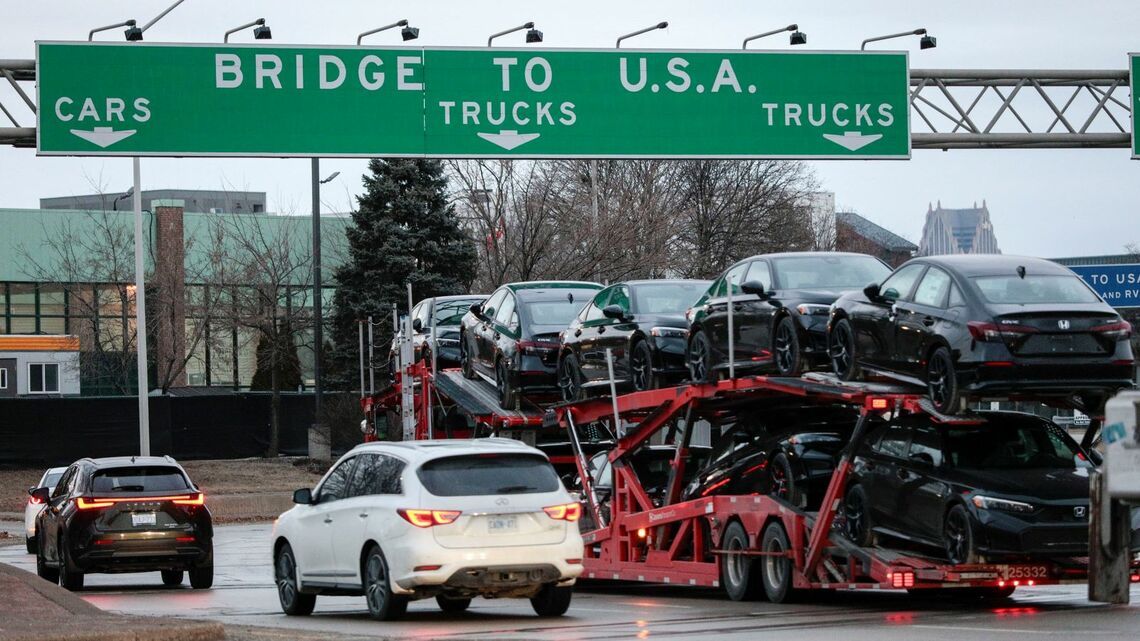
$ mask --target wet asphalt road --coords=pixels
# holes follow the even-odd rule
[[[587,640],[664,638],[672,640],[701,639],[841,639],[845,641],[905,639],[1035,639],[1080,636],[1096,639],[1136,639],[1140,632],[1140,585],[1132,590],[1132,605],[1111,607],[1087,602],[1085,586],[1055,586],[1024,589],[999,607],[912,596],[902,593],[831,593],[812,598],[812,602],[780,605],[763,602],[733,602],[714,590],[631,584],[580,584],[568,615],[554,619],[538,619],[525,600],[476,600],[466,614],[442,614],[431,599],[412,603],[406,620],[385,624],[369,619],[362,597],[318,597],[316,612],[311,617],[287,617],[279,610],[269,556],[269,524],[218,526],[215,541],[216,572],[214,589],[198,592],[187,587],[163,588],[158,573],[88,576],[83,598],[105,610],[126,614],[187,617],[216,620],[226,624],[274,627],[315,632],[408,639],[518,639]],[[22,545],[0,547],[0,561],[34,572],[34,556],[25,554]]]

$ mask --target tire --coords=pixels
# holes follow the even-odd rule
[[[448,613],[458,613],[466,611],[470,606],[472,598],[454,598],[441,595],[436,595],[436,601],[441,610]]]
[[[365,596],[370,616],[375,620],[390,621],[399,619],[406,613],[408,600],[406,596],[392,594],[388,567],[383,554],[379,547],[374,545],[368,550],[363,563],[362,574],[364,578]]]
[[[773,334],[772,351],[777,371],[780,376],[799,377],[804,371],[804,360],[795,321],[791,316],[784,316],[777,325]]]
[[[857,546],[864,547],[875,545],[875,536],[873,532],[873,522],[868,507],[868,499],[864,490],[860,485],[855,485],[848,490],[844,502],[844,535]]]
[[[558,383],[563,401],[574,401],[584,399],[583,376],[580,364],[576,355],[572,352],[566,352],[558,362]]]
[[[806,493],[798,486],[792,466],[786,454],[781,452],[772,459],[768,467],[769,475],[769,494],[779,497],[796,507],[803,508],[807,506]]]
[[[687,347],[686,359],[688,364],[690,380],[694,383],[705,383],[713,381],[711,344],[703,329],[695,329]]]
[[[496,364],[495,371],[496,374],[495,379],[499,402],[502,408],[507,410],[511,410],[515,409],[518,399],[518,392],[511,384],[508,371],[504,359],[499,359]]]
[[[165,586],[178,586],[182,584],[184,576],[183,570],[162,570],[161,573],[162,581]]]
[[[192,588],[202,590],[211,588],[213,583],[214,575],[214,567],[212,551],[208,560],[189,569],[189,580]]]
[[[277,552],[274,559],[274,567],[275,581],[282,611],[288,616],[308,616],[314,611],[316,595],[301,593],[299,584],[296,558],[289,544],[285,543]]]
[[[653,370],[653,361],[651,348],[646,340],[641,339],[634,344],[629,354],[630,382],[631,388],[635,391],[645,391],[657,388],[657,382]]]
[[[939,347],[933,351],[927,362],[927,372],[926,378],[929,398],[938,412],[948,415],[959,414],[964,408],[964,400],[960,394],[954,361],[949,350],[945,347]]]
[[[976,563],[979,559],[976,552],[971,518],[964,505],[958,504],[950,508],[944,520],[943,531],[943,541],[947,558],[951,564],[955,565]]]
[[[856,344],[854,331],[849,319],[843,318],[836,322],[828,334],[828,353],[833,371],[840,380],[847,381],[855,381],[860,379],[861,373],[857,360]]]
[[[561,587],[551,584],[542,587],[538,593],[530,599],[534,612],[541,617],[554,617],[563,615],[568,609],[571,602],[573,589],[570,585]]]
[[[757,557],[740,554],[723,554],[721,560],[721,582],[728,597],[734,601],[755,600],[764,593],[759,576],[759,565],[756,561]],[[752,549],[745,529],[739,522],[734,521],[726,528],[722,544],[722,551],[727,552],[744,551]]]
[[[796,589],[792,587],[794,566],[791,558],[786,556],[762,556],[759,564],[761,569],[761,577],[764,591],[770,601],[774,603],[782,603],[794,600],[798,595]],[[761,543],[761,550],[768,553],[776,553],[785,552],[790,549],[789,541],[783,525],[778,521],[773,521],[766,526],[763,532]]]
[[[56,584],[59,582],[59,572],[57,568],[51,568],[47,566],[43,557],[42,550],[38,550],[36,560],[36,572],[39,577],[51,583]]]
[[[26,548],[26,552],[30,554],[36,554],[38,550],[38,545],[37,538],[33,536],[34,537],[26,537],[25,540]]]
[[[58,572],[59,582],[60,586],[70,591],[78,591],[82,589],[84,585],[84,572],[71,569],[70,556],[65,541],[61,540],[59,546],[59,557],[60,559]]]
[[[464,378],[473,379],[477,378],[474,367],[473,354],[471,343],[471,338],[469,333],[463,333],[460,342],[460,364]]]

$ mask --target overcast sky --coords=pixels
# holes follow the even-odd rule
[[[546,36],[542,47],[612,47],[616,36],[664,19],[671,27],[642,36],[626,46],[671,49],[738,48],[742,37],[795,22],[808,34],[808,49],[857,49],[862,38],[925,26],[938,40],[938,49],[918,51],[916,38],[894,41],[911,50],[911,68],[1125,69],[1128,52],[1140,50],[1140,2],[1129,0],[1081,2],[1056,0],[921,2],[911,0],[782,2],[754,0],[705,2],[669,0],[575,0],[571,2],[491,0],[424,0],[402,3],[373,0],[188,0],[146,33],[146,41],[195,42],[220,41],[225,29],[265,16],[277,44],[352,44],[358,32],[405,18],[421,29],[420,46],[480,46],[489,34],[533,19]],[[824,189],[835,192],[839,208],[854,210],[917,243],[928,203],[940,200],[944,207],[966,207],[986,199],[1002,251],[1051,257],[1119,253],[1125,243],[1140,241],[1140,161],[1130,160],[1129,150],[915,151],[910,161],[830,161],[813,163]],[[270,211],[303,213],[309,210],[309,159],[143,159],[143,188],[244,189],[268,192]],[[145,24],[173,0],[3,0],[4,20],[0,22],[0,58],[33,58],[35,40],[84,40],[89,29],[133,17]],[[39,198],[126,189],[132,181],[129,159],[36,158],[34,150],[0,147],[0,207],[38,207]],[[322,193],[325,211],[347,211],[355,201],[366,160],[322,160],[322,173],[342,172]],[[34,119],[3,84],[0,96],[25,127]],[[367,41],[377,45],[397,44],[398,34],[389,31]],[[522,34],[514,34],[495,44],[522,46]],[[769,47],[787,49],[787,40],[782,37],[766,41]],[[121,30],[102,34],[103,39],[121,40]],[[233,37],[234,42],[249,42],[249,32]]]

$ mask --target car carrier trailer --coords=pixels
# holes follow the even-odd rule
[[[493,388],[484,381],[464,379],[458,370],[445,370],[435,375],[422,365],[412,365],[404,376],[414,383],[417,416],[414,438],[461,438],[491,433],[504,435],[565,433],[573,454],[551,462],[575,467],[587,512],[583,579],[619,580],[722,588],[734,600],[763,596],[778,603],[814,590],[913,590],[956,589],[955,594],[982,597],[1006,597],[1019,587],[1088,582],[1088,558],[1028,558],[1010,562],[955,565],[934,556],[881,546],[860,547],[845,537],[836,526],[853,458],[866,436],[871,419],[907,413],[925,413],[937,424],[981,423],[983,419],[973,415],[948,416],[937,413],[924,395],[906,387],[874,383],[843,383],[830,376],[809,374],[801,378],[757,376],[601,397],[525,410],[508,410],[498,405]],[[844,405],[859,413],[855,428],[837,463],[818,513],[806,511],[772,495],[713,495],[680,501],[685,465],[696,422],[704,420],[716,426],[741,413],[808,405]],[[608,514],[599,509],[581,434],[587,428],[620,436],[609,452],[614,478]],[[666,488],[656,505],[634,472],[632,456],[652,439],[676,447]],[[429,419],[433,410],[465,415],[474,429],[442,430]],[[400,396],[398,386],[366,401],[372,410],[397,411]],[[1128,574],[1132,583],[1140,582],[1140,567],[1133,558]],[[1102,416],[1094,415],[1091,430],[1099,428]]]

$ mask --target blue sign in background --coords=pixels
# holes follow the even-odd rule
[[[1140,263],[1128,264],[1077,266],[1068,266],[1098,292],[1103,299],[1110,305],[1117,308],[1140,307]]]

